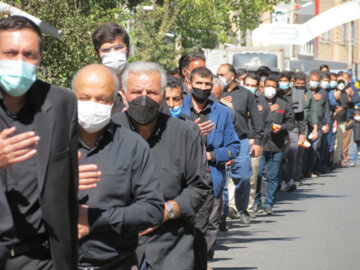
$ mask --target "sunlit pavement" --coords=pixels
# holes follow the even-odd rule
[[[313,179],[304,180],[303,185],[293,192],[277,192],[277,204],[274,207],[274,215],[270,216],[258,215],[251,223],[250,227],[243,227],[237,220],[228,220],[229,232],[220,233],[214,260],[208,265],[215,270],[232,269],[230,270],[247,269],[272,270],[330,270],[334,269],[341,270],[360,270],[360,161],[358,160],[358,167],[352,168],[339,169],[329,174]]]

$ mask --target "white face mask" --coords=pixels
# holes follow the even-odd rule
[[[319,86],[319,82],[317,81],[310,81],[309,83],[309,87],[314,90],[318,88]]]
[[[323,89],[327,89],[329,84],[330,83],[326,81],[322,81],[321,84],[321,88]]]
[[[337,89],[342,91],[343,89],[344,91],[345,85],[345,84],[341,82],[341,83],[338,84]]]
[[[101,56],[102,60],[102,63],[106,66],[113,69],[118,73],[119,73],[123,70],[127,63],[127,61],[126,50],[125,52],[119,51],[111,51],[111,52],[104,54]]]
[[[356,121],[360,121],[360,116],[354,116],[354,118]]]
[[[105,127],[110,121],[111,116],[111,112],[113,105],[107,105],[94,102],[90,101],[78,101],[78,122],[84,130],[90,133],[94,133],[99,131]]]
[[[271,99],[275,97],[276,93],[276,89],[273,87],[265,87],[264,91],[264,95],[267,99]]]

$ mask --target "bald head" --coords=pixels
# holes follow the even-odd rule
[[[111,70],[103,65],[99,64],[91,64],[79,70],[75,76],[72,83],[72,87],[78,99],[82,101],[91,101],[104,104],[113,104],[119,87],[119,81],[117,75]]]

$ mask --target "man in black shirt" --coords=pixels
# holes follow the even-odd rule
[[[257,75],[253,73],[249,73],[244,80],[244,87],[254,94],[257,105],[263,126],[264,132],[264,136],[262,140],[262,147],[267,141],[271,137],[272,128],[272,119],[271,114],[270,107],[268,103],[265,99],[263,95],[258,89],[260,79]],[[248,210],[249,214],[253,217],[255,217],[255,213],[253,213],[252,209],[254,205],[255,198],[257,185],[257,178],[260,162],[261,156],[251,158],[251,163],[253,174],[250,178],[250,185],[251,185],[249,197]],[[250,133],[249,136],[250,144],[253,145],[255,136],[253,127],[249,118],[249,129]],[[243,223],[247,223],[251,221],[243,216]]]
[[[263,137],[263,126],[256,102],[254,94],[236,83],[236,72],[234,67],[229,64],[224,64],[219,66],[217,73],[218,77],[224,82],[224,87],[223,100],[227,101],[232,103],[236,114],[236,120],[235,129],[240,140],[240,153],[234,160],[231,167],[231,171],[230,175],[236,187],[235,192],[235,201],[237,209],[243,217],[242,220],[248,219],[248,214],[247,210],[250,190],[250,184],[249,180],[252,174],[251,163],[251,153],[254,157],[258,157],[261,153],[261,141]],[[249,138],[250,132],[248,126],[248,120],[250,117],[254,131],[254,143],[250,146]]]
[[[113,123],[110,118],[116,107],[115,98],[119,85],[117,75],[104,66],[94,64],[85,67],[79,71],[74,79],[73,88],[78,99],[79,133],[80,137],[79,144],[80,157],[79,200],[81,206],[79,214],[79,269],[85,269],[89,267],[100,267],[100,269],[117,269],[130,270],[132,266],[137,265],[135,250],[138,240],[138,231],[161,224],[163,217],[163,206],[162,197],[159,191],[159,184],[151,158],[149,148],[145,141],[135,133],[126,128]]]
[[[148,269],[172,269],[177,270],[194,269],[194,229],[196,213],[203,204],[208,193],[211,188],[206,178],[208,174],[206,165],[203,161],[203,147],[199,133],[194,132],[193,128],[184,121],[171,117],[160,112],[163,101],[163,95],[166,84],[166,75],[164,71],[158,64],[147,62],[136,62],[129,65],[122,75],[122,85],[127,100],[128,108],[126,112],[114,115],[114,121],[130,128],[138,133],[148,142],[158,177],[160,181],[160,191],[163,195],[165,200],[164,221],[162,225],[156,228],[150,228],[142,233],[137,251],[139,261],[143,261]]]
[[[0,128],[1,132],[0,169],[1,210],[2,214],[0,229],[0,268],[8,270],[14,269],[76,269],[77,257],[77,238],[76,231],[78,206],[76,197],[77,193],[78,162],[77,157],[77,126],[76,97],[68,90],[36,80],[36,72],[41,60],[41,30],[31,21],[21,16],[12,16],[0,21]]]
[[[264,145],[259,168],[258,180],[254,208],[255,214],[261,206],[260,186],[262,177],[266,168],[266,182],[265,201],[263,206],[265,214],[272,214],[272,207],[275,201],[275,195],[279,182],[282,153],[285,141],[285,136],[287,136],[289,130],[294,129],[294,119],[293,112],[288,102],[279,97],[278,91],[278,78],[270,76],[265,81],[264,95],[270,106],[273,123],[273,130],[269,139]]]

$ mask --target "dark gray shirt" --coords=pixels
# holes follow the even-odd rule
[[[313,93],[315,97],[315,94],[319,94],[321,95],[321,99],[319,100],[314,99],[317,106],[316,105],[318,117],[318,124],[320,129],[322,125],[330,124],[331,119],[330,118],[330,104],[328,94],[324,89],[319,88],[313,92]]]
[[[248,125],[248,119],[250,118],[253,126],[254,132],[254,139],[256,145],[261,145],[262,138],[264,133],[262,121],[260,116],[254,95],[249,91],[245,88],[237,85],[231,92],[226,91],[223,93],[223,97],[230,96],[232,97],[233,110],[234,109],[236,113],[236,129],[239,139],[243,139],[249,137],[250,133]]]
[[[203,161],[203,148],[201,136],[190,127],[185,121],[173,118],[160,112],[157,123],[152,135],[147,139],[160,183],[160,190],[166,201],[171,200],[176,201],[180,209],[181,214],[181,218],[170,220],[163,224],[155,231],[141,238],[141,244],[138,248],[138,256],[145,256],[152,269],[169,269],[169,265],[173,265],[178,269],[193,269],[194,265],[194,227],[196,220],[196,213],[204,203],[207,196],[211,188],[208,182],[208,169],[206,165]],[[132,129],[134,128],[126,112],[113,116],[114,122],[119,123]]]
[[[13,217],[16,237],[15,242],[25,241],[33,238],[40,234],[46,233],[39,203],[39,194],[37,176],[37,163],[36,158],[34,155],[33,157],[20,163],[15,164],[9,168],[4,172],[5,176],[5,183],[3,183],[6,191],[6,195]],[[29,103],[29,98],[28,97],[25,104],[22,108],[16,115],[12,115],[5,107],[1,93],[0,94],[0,116],[3,123],[5,124],[5,128],[9,128],[15,126],[16,130],[12,136],[22,133],[35,130],[34,123],[34,113],[35,115],[33,104]]]
[[[79,263],[103,264],[116,258],[120,255],[131,254],[135,250],[138,240],[138,231],[161,224],[163,217],[163,199],[159,189],[159,182],[155,174],[155,168],[151,158],[149,148],[145,141],[137,134],[126,128],[110,122],[104,133],[95,146],[90,148],[80,140],[79,149],[81,156],[80,164],[96,164],[102,173],[100,181],[94,189],[79,191],[79,198],[80,204],[86,204],[89,208],[88,214],[89,218],[90,234],[79,241]]]

